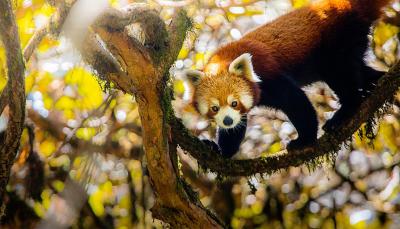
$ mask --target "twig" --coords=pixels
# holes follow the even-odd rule
[[[76,1],[77,0],[70,0],[68,1],[61,1],[58,6],[56,11],[50,18],[48,24],[41,28],[36,31],[29,41],[24,50],[24,58],[26,62],[28,62],[34,51],[48,33],[54,36],[58,36],[61,31],[63,25],[68,15],[70,10]]]
[[[61,31],[62,27],[67,16],[69,12],[76,0],[72,0],[68,1],[61,1],[55,13],[50,18],[48,24],[38,29],[30,39],[27,44],[23,51],[23,55],[26,62],[28,62],[32,55],[34,51],[42,41],[46,35],[51,34],[54,36],[58,36]],[[8,105],[6,89],[5,88],[0,97],[0,116],[7,105]]]

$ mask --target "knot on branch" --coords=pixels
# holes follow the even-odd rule
[[[187,30],[190,25],[189,20],[183,10],[179,10],[173,18],[168,28],[165,23],[159,16],[158,12],[144,4],[133,4],[120,10],[114,9],[108,9],[100,16],[91,27],[93,31],[87,36],[85,44],[81,50],[86,62],[93,66],[102,78],[112,82],[118,87],[124,91],[133,94],[145,87],[151,85],[155,86],[163,80],[167,80],[163,76],[166,74],[176,58],[182,45]],[[108,69],[103,66],[108,66]]]

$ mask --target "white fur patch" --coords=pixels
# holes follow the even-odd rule
[[[254,101],[253,96],[250,95],[246,92],[242,92],[241,94],[240,92],[239,99],[240,101],[245,108],[248,109],[252,108],[253,106]]]
[[[188,70],[184,70],[183,73],[184,78],[194,85],[198,85],[202,77],[204,77],[204,73],[200,71],[191,69],[186,69]]]
[[[218,63],[212,63],[211,65],[210,63],[208,67],[207,65],[207,70],[210,74],[215,75],[219,72],[220,66]]]
[[[235,102],[235,99],[233,95],[229,95],[227,98],[228,105],[229,104],[231,104],[234,100]]]
[[[226,129],[233,128],[240,123],[241,119],[241,116],[240,111],[234,109],[229,106],[226,106],[222,107],[215,117],[214,117],[217,124],[219,126]],[[233,119],[233,124],[230,126],[226,126],[223,122],[223,121],[226,116],[228,116]]]
[[[219,106],[219,101],[217,99],[213,98],[211,98],[210,101],[211,101],[211,105],[216,106],[220,107]]]
[[[245,53],[238,57],[234,60],[232,62],[229,66],[229,72],[238,75],[243,75],[249,80],[252,82],[261,82],[261,80],[254,71],[253,66],[251,60],[252,56],[248,53]]]
[[[201,115],[206,115],[208,112],[208,103],[203,99],[198,99],[198,105],[197,103],[198,109]]]
[[[193,91],[190,84],[188,82],[184,81],[183,84],[184,87],[183,100],[190,101],[192,99],[193,95]]]

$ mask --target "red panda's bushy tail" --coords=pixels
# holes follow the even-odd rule
[[[351,3],[354,10],[360,13],[365,19],[373,21],[379,18],[382,14],[382,9],[386,6],[392,1],[390,0],[350,0]]]

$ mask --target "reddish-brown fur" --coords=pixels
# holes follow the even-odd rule
[[[195,96],[198,95],[202,95],[202,98],[195,98],[194,102],[201,100],[206,100],[210,105],[211,103],[210,99],[217,99],[220,106],[224,106],[229,105],[227,102],[227,97],[232,94],[237,101],[238,105],[235,109],[239,110],[243,113],[246,113],[248,110],[240,103],[239,98],[239,93],[245,91],[252,93],[253,96],[256,96],[255,91],[252,84],[246,80],[240,77],[232,77],[228,74],[221,73],[215,76],[210,76],[207,80],[203,80],[196,90]],[[216,114],[210,109],[207,115],[210,119]],[[218,90],[210,90],[210,88],[218,88]]]
[[[228,129],[218,131],[218,145],[211,143],[212,147],[218,148],[224,156],[230,157],[236,153],[245,135],[247,122],[242,120],[242,125],[238,125],[238,112],[232,110],[227,101],[227,97],[233,95],[237,100],[240,94],[246,94],[238,108],[241,116],[254,106],[267,106],[283,111],[295,127],[298,133],[298,138],[290,142],[289,147],[294,148],[316,143],[318,128],[318,120],[314,109],[301,87],[317,81],[324,81],[337,95],[342,106],[324,126],[324,130],[333,130],[351,116],[356,110],[382,73],[364,65],[364,54],[368,45],[367,37],[371,24],[380,16],[382,7],[387,4],[390,0],[322,0],[287,14],[250,32],[238,41],[232,42],[218,49],[210,59],[204,70],[206,76],[202,78],[195,77],[194,103],[199,111],[210,118],[214,118],[220,126]],[[213,102],[221,106],[221,112],[213,112]],[[243,104],[248,104],[247,109],[243,109]]]
[[[335,38],[336,27],[341,24],[345,15],[355,11],[360,12],[364,19],[372,21],[378,18],[381,13],[381,8],[389,2],[389,0],[324,0],[294,11],[280,17],[276,20],[260,27],[249,33],[239,40],[228,44],[216,51],[205,68],[207,72],[209,64],[216,63],[221,65],[221,71],[227,70],[230,63],[241,54],[247,52],[253,54],[253,65],[257,73],[264,77],[273,76],[278,72],[282,72],[282,70],[292,66],[305,59],[314,48],[318,46],[323,37],[329,37],[331,33]]]

